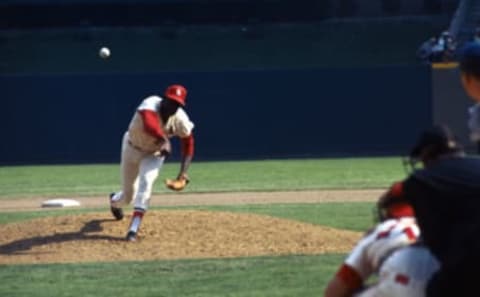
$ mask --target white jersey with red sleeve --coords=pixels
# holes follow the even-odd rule
[[[342,266],[337,273],[338,277],[344,280],[350,288],[358,289],[368,277],[379,270],[380,266],[385,259],[396,250],[414,243],[420,235],[420,231],[418,226],[414,217],[401,217],[403,218],[389,219],[379,224],[362,238],[347,257]]]
[[[159,108],[162,98],[155,96],[150,96],[143,100],[137,109],[129,125],[128,132],[129,142],[136,147],[141,149],[143,151],[150,152],[154,152],[158,150],[158,139],[164,136],[160,117],[158,113]]]
[[[190,154],[193,154],[193,137],[190,137],[194,125],[190,120],[187,114],[181,107],[165,122],[160,117],[158,112],[161,103],[163,99],[158,96],[149,96],[143,100],[137,109],[130,123],[128,131],[129,142],[144,151],[149,152],[154,152],[158,150],[159,139],[176,136],[185,139],[186,146]]]

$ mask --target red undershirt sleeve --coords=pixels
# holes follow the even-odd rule
[[[157,138],[166,138],[165,134],[161,126],[158,115],[155,111],[147,110],[141,110],[139,111],[138,111],[142,118],[144,124],[144,128],[145,132]]]
[[[340,267],[340,268],[337,273],[337,277],[338,277],[343,280],[348,287],[354,291],[360,288],[361,288],[363,282],[361,277],[358,272],[354,270],[351,266],[344,264]]]
[[[180,139],[181,143],[181,146],[182,156],[193,156],[194,152],[194,139],[193,134],[192,132],[189,136]]]

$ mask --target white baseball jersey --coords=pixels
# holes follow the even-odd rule
[[[128,205],[135,196],[135,201],[134,208],[139,209],[146,210],[148,207],[154,182],[158,176],[160,170],[166,157],[159,155],[159,147],[157,143],[159,137],[170,137],[177,136],[188,140],[193,138],[192,131],[194,125],[190,120],[187,114],[182,108],[178,108],[175,114],[169,117],[166,123],[160,117],[158,112],[162,98],[158,96],[150,96],[143,100],[137,109],[130,123],[128,130],[125,134],[122,143],[122,191],[116,193],[111,199],[111,206],[119,208]],[[146,126],[155,130],[152,136],[152,131],[147,129]],[[141,114],[143,111],[148,112],[148,119],[145,113]],[[193,143],[189,152],[192,153],[193,147]],[[145,126],[144,117],[148,123]]]
[[[403,217],[396,219],[389,219],[379,224],[358,243],[346,259],[344,264],[354,269],[364,281],[372,274],[378,271],[382,263],[391,253],[400,248],[411,244],[416,241],[420,233],[414,217]]]
[[[190,120],[186,112],[180,107],[177,109],[176,113],[169,118],[165,124],[158,114],[160,104],[163,99],[158,96],[150,96],[143,100],[137,109],[137,111],[154,111],[157,115],[159,122],[162,126],[162,129],[168,137],[177,136],[182,138],[189,135],[194,127],[194,125]],[[128,129],[129,141],[136,146],[147,152],[154,152],[158,150],[158,146],[157,143],[158,139],[152,135],[146,132],[142,117],[138,112],[135,112]]]

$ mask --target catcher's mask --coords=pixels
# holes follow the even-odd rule
[[[463,147],[457,140],[449,128],[444,125],[436,125],[426,130],[421,134],[416,143],[410,152],[408,157],[403,159],[404,166],[406,169],[407,173],[410,173],[421,165],[428,166],[431,162],[436,160],[443,155],[454,153],[463,152]]]

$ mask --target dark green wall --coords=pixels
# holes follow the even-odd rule
[[[61,0],[1,0],[0,5],[0,28],[66,27],[75,26],[128,26],[133,25],[148,26],[166,24],[202,24],[235,23],[239,24],[271,22],[314,22],[329,18],[408,16],[417,15],[437,15],[446,14],[451,16],[455,10],[459,0],[321,0],[304,0],[300,1],[290,0],[174,0],[74,0],[67,1]]]

